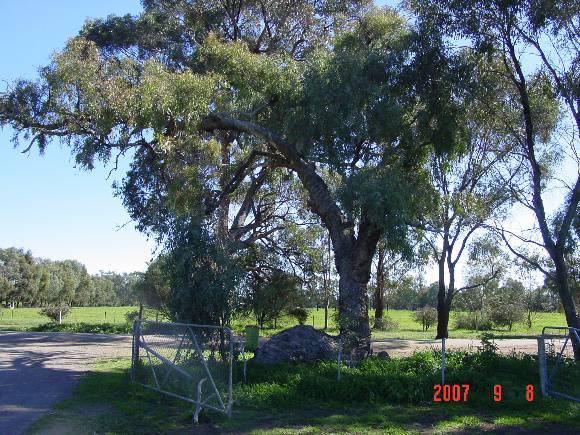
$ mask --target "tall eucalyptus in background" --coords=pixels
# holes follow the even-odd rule
[[[38,82],[18,81],[0,96],[0,124],[14,128],[16,144],[26,139],[25,150],[35,145],[42,151],[54,137],[68,144],[79,165],[90,170],[97,161],[115,162],[124,155],[131,159],[131,169],[117,190],[139,229],[163,241],[180,239],[179,229],[207,222],[218,243],[237,249],[256,248],[269,251],[284,238],[276,236],[289,222],[299,225],[315,214],[331,238],[336,270],[339,276],[339,324],[347,348],[356,356],[366,355],[371,347],[366,288],[376,245],[383,235],[393,243],[405,243],[406,227],[424,179],[421,168],[427,149],[453,147],[456,124],[453,97],[456,87],[447,83],[447,69],[457,70],[454,61],[430,35],[412,29],[396,12],[372,8],[367,1],[234,2],[169,0],[147,0],[142,14],[90,21],[41,72]]]
[[[556,286],[564,309],[568,326],[580,328],[580,319],[570,283],[566,254],[573,223],[578,216],[578,205],[580,201],[580,77],[579,73],[580,57],[580,5],[574,1],[499,1],[495,0],[475,1],[443,0],[445,1],[412,2],[415,10],[421,17],[434,23],[452,38],[462,38],[474,53],[481,55],[481,69],[505,90],[506,97],[487,105],[488,113],[503,129],[505,137],[516,144],[509,163],[503,170],[506,186],[521,205],[533,213],[537,225],[530,231],[509,231],[499,224],[499,231],[511,252],[546,275]],[[556,185],[562,193],[555,215],[549,216],[546,202],[548,190]],[[546,253],[551,265],[547,268],[534,258],[525,247]],[[563,162],[573,166],[569,177],[562,178],[562,172],[555,169]],[[580,360],[580,343],[573,341],[576,358]]]

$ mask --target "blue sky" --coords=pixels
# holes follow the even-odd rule
[[[14,149],[10,141],[13,133],[8,129],[0,130],[0,248],[14,246],[32,250],[35,256],[57,259],[77,259],[85,264],[91,273],[101,270],[123,271],[144,270],[154,245],[134,229],[132,222],[122,228],[117,228],[130,220],[119,198],[114,197],[111,187],[114,176],[107,180],[108,169],[99,167],[90,173],[74,168],[74,162],[67,149],[54,141],[43,157],[35,150],[25,155]],[[104,17],[109,14],[137,13],[140,9],[139,0],[109,0],[89,1],[67,0],[22,0],[18,1],[0,1],[0,89],[4,89],[6,82],[18,78],[36,78],[37,68],[48,63],[53,52],[62,48],[67,39],[76,34],[87,18]],[[115,176],[121,179],[123,170]]]

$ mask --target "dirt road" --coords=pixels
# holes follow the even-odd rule
[[[90,367],[91,363],[103,358],[130,357],[131,351],[131,336],[123,336],[88,334],[0,332],[0,435],[15,435],[24,433],[26,428],[57,402],[70,395],[77,381]],[[392,356],[409,354],[416,350],[440,349],[442,342],[388,339],[373,342],[374,352],[386,351]],[[508,353],[512,351],[531,353],[536,353],[536,339],[517,340],[510,339],[496,341],[501,353]],[[476,350],[480,344],[479,340],[461,339],[450,339],[445,343],[448,349],[464,348]]]
[[[95,360],[120,356],[131,356],[131,337],[121,336],[86,334],[1,332],[0,337],[0,434],[5,435],[20,434],[54,404],[70,395],[77,381]]]

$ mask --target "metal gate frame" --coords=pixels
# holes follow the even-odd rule
[[[563,360],[563,355],[568,345],[572,346],[572,340],[576,340],[580,345],[580,329],[569,327],[545,326],[542,331],[542,335],[538,339],[538,360],[539,366],[541,391],[544,396],[555,396],[574,401],[580,402],[580,398],[568,395],[564,393],[551,390],[551,382]],[[555,364],[550,373],[548,373],[545,345],[545,340],[551,337],[558,337],[564,339],[564,343],[557,356]],[[545,335],[546,330],[568,331],[566,333],[558,335]]]
[[[195,405],[193,419],[196,424],[202,408],[207,408],[222,412],[231,417],[233,401],[233,371],[234,337],[230,328],[211,325],[203,325],[159,322],[144,320],[135,320],[133,325],[132,358],[131,378],[132,382],[147,388],[178,399],[186,401]],[[227,397],[222,397],[216,385],[193,329],[199,328],[220,330],[229,335],[228,380],[228,386]],[[193,376],[175,364],[180,354],[187,335],[190,337],[206,376],[197,383],[196,398],[193,399],[162,389],[169,376],[172,369],[181,375],[193,381]],[[155,351],[147,342],[141,328],[141,324],[154,324],[184,328],[185,332],[181,335],[177,351],[172,361]],[[141,350],[144,350],[155,382],[155,386],[145,384],[136,380],[136,368],[139,361]],[[158,379],[152,360],[152,356],[169,369],[163,380]],[[204,399],[202,395],[202,386],[205,381],[209,381],[213,393]],[[207,403],[214,395],[217,399],[219,406],[214,406]]]

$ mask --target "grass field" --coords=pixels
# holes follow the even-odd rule
[[[133,307],[73,307],[69,315],[64,318],[64,323],[77,323],[82,322],[94,324],[110,323],[115,324],[125,323],[125,312],[137,309]],[[7,330],[26,330],[39,325],[50,322],[48,318],[41,315],[38,308],[22,308],[8,309],[4,308],[0,310],[0,329]]]
[[[136,310],[136,307],[77,307],[71,309],[71,313],[64,319],[64,323],[69,324],[77,323],[122,325],[126,323],[125,314],[129,311]],[[421,331],[420,325],[412,320],[411,316],[412,312],[407,310],[389,310],[388,314],[394,322],[398,323],[398,328],[391,331],[381,331],[373,330],[372,335],[374,339],[392,338],[409,339],[430,339],[434,337],[434,326],[426,332]],[[17,308],[15,309],[0,309],[0,330],[30,330],[41,325],[48,323],[48,319],[40,314],[38,308]],[[563,313],[538,313],[530,330],[522,323],[516,323],[510,332],[507,328],[499,328],[491,331],[495,336],[536,336],[540,334],[543,326],[550,325],[565,326],[565,319]],[[263,336],[270,336],[281,330],[296,325],[295,319],[285,316],[277,322],[276,328],[272,327],[266,328],[259,333]],[[312,325],[319,330],[324,328],[324,309],[310,309],[307,324]],[[454,328],[453,313],[452,314],[450,337],[455,338],[475,338],[479,336],[479,332]],[[238,332],[243,332],[245,325],[255,323],[253,318],[247,317],[235,320],[232,328]],[[334,334],[338,333],[332,312],[329,316],[329,328],[327,332]],[[147,310],[147,317],[154,320],[157,313]],[[370,311],[371,323],[373,313]]]

